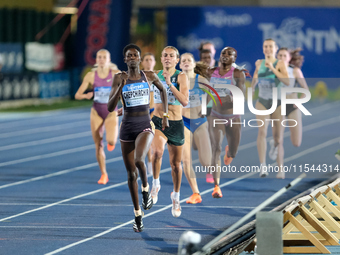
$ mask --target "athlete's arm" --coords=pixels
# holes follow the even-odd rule
[[[253,93],[258,82],[258,71],[261,65],[262,61],[263,60],[257,60],[255,63],[256,69],[255,69],[252,81],[251,86],[253,90]]]
[[[288,86],[289,86],[289,78],[287,68],[285,64],[282,60],[278,60],[278,62],[275,69],[274,67],[272,70],[273,72],[280,81],[284,84]]]
[[[149,71],[145,72],[148,78],[148,80],[152,81],[152,85],[153,84],[157,87],[160,92],[160,94],[163,106],[163,112],[166,114],[168,114],[168,105],[167,92],[159,78],[153,71]],[[168,118],[168,116],[163,116],[162,129],[169,127]]]
[[[189,92],[188,85],[189,81],[185,73],[181,72],[178,76],[178,78],[177,82],[179,83],[180,89],[179,91],[173,86],[170,87],[170,89],[173,93],[176,98],[182,105],[182,106],[186,106],[188,104],[189,100]],[[166,79],[168,85],[171,84],[170,81],[170,76],[169,79]],[[164,75],[164,72],[163,73]]]
[[[107,105],[108,109],[108,111],[112,112],[115,108],[117,106],[122,89],[126,83],[127,75],[124,71],[123,73],[116,74],[113,79],[112,87],[111,90],[108,103]]]
[[[88,87],[90,85],[88,84],[93,84],[94,80],[94,72],[88,72],[85,76],[81,85],[78,89],[78,90],[75,95],[75,99],[77,100],[90,99],[93,97],[93,92],[89,92],[85,94],[84,93]]]
[[[234,72],[234,77],[236,81],[236,86],[241,89],[244,95],[245,95],[245,89],[246,91],[245,84],[245,76],[244,72],[238,69],[235,69]]]
[[[309,90],[309,88],[306,81],[304,76],[300,68],[296,67],[293,70],[294,77],[295,77],[299,85],[303,88],[307,90]],[[307,96],[303,93],[301,93],[301,98],[305,98],[303,97]]]

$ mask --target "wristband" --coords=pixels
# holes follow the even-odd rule
[[[169,118],[169,114],[167,113],[163,113],[163,117],[165,117]]]
[[[174,85],[171,83],[169,84],[167,84],[169,88]]]

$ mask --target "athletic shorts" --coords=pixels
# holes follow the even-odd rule
[[[143,132],[149,132],[153,134],[154,134],[155,129],[153,123],[150,119],[149,115],[133,117],[128,117],[124,115],[121,125],[120,130],[120,140],[124,142],[134,142],[139,134]]]
[[[164,130],[162,130],[162,119],[156,116],[153,116],[152,120],[155,126],[155,129],[160,130],[167,138],[168,139],[167,143],[171,145],[178,146],[179,146],[183,145],[185,141],[184,136],[184,125],[183,120],[171,121],[169,119],[169,127]]]
[[[271,108],[273,103],[273,100],[271,99],[264,99],[260,97],[258,98],[258,102],[260,102],[267,110]],[[278,100],[277,103],[277,107],[281,105],[281,100]]]

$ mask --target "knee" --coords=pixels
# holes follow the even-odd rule
[[[267,135],[267,132],[265,130],[261,130],[261,128],[258,133],[258,138],[263,139],[265,139]]]
[[[174,172],[179,172],[179,171],[181,168],[181,162],[179,161],[173,161],[171,162],[170,163],[171,167]]]
[[[135,171],[129,171],[128,174],[128,182],[131,183],[136,182],[137,180],[137,171],[133,170]]]
[[[296,147],[300,147],[301,145],[301,141],[292,141],[293,146]]]
[[[135,160],[135,164],[138,169],[140,169],[145,165],[144,160],[143,160],[140,158],[136,158]]]
[[[154,160],[160,160],[162,158],[164,150],[156,149],[153,151],[153,155],[152,156]]]

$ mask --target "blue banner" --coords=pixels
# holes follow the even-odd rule
[[[70,95],[70,73],[66,71],[61,71],[63,72],[49,73],[40,73],[39,75],[40,97],[41,98],[68,98]]]
[[[180,53],[189,52],[193,53],[196,59],[199,60],[198,48],[201,42],[208,40],[214,43],[217,51],[215,57],[218,61],[221,50],[226,46],[234,47],[238,53],[236,63],[240,65],[246,64],[246,68],[252,73],[254,72],[255,61],[264,57],[262,49],[263,41],[268,38],[274,39],[280,47],[286,47],[293,49],[300,47],[304,50],[300,53],[306,58],[301,69],[306,77],[324,77],[333,78],[338,77],[340,68],[340,8],[271,8],[231,7],[219,8],[214,7],[180,8],[168,8],[168,44],[177,47]]]
[[[130,33],[130,23],[132,4],[132,0],[127,0],[123,1],[117,0],[89,0],[77,23],[77,32],[76,37],[74,67],[83,67],[95,64],[96,51],[105,48],[111,53],[111,59],[113,63],[117,64],[120,69],[125,67],[123,60],[122,50],[130,41],[129,35]],[[79,9],[83,8],[82,4],[88,1],[80,1]]]
[[[23,70],[23,45],[19,43],[0,43],[0,55],[2,59],[1,61],[3,65],[1,71],[1,72],[6,73],[21,73]]]

